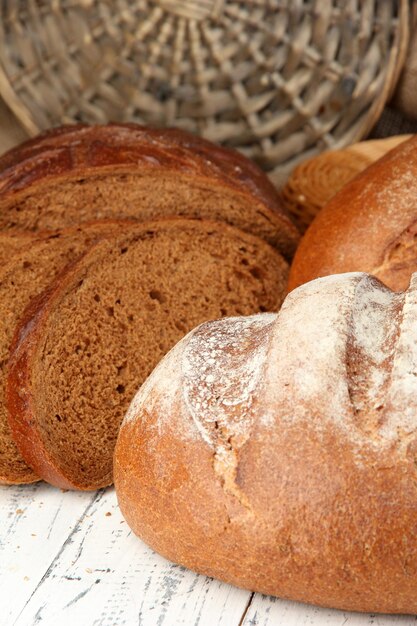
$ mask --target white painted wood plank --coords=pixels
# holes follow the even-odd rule
[[[79,526],[79,522],[95,495],[90,493],[65,493],[44,483],[38,483],[30,486],[16,487],[0,487],[0,599],[0,623],[9,626],[17,616],[27,600],[33,592],[52,560],[60,550],[65,541],[72,541],[72,533],[76,532]]]
[[[417,616],[397,616],[353,613],[319,608],[266,596],[255,594],[245,616],[241,626],[417,626]]]
[[[28,487],[0,488],[1,523],[0,528],[0,626],[52,625],[109,626],[122,624],[144,626],[216,626],[247,626],[417,626],[417,617],[366,615],[327,610],[250,593],[205,577],[197,575],[158,556],[131,533],[121,516],[113,488],[96,494],[62,492],[42,483]]]
[[[122,624],[146,626],[160,625],[167,626],[180,624],[206,626],[216,624],[227,626],[238,626],[251,594],[247,592],[205,577],[197,575],[160,557],[133,535],[121,516],[113,489],[98,494],[79,529],[72,536],[72,540],[65,544],[59,556],[51,565],[16,622],[16,626],[26,626],[30,624],[72,624],[113,626]]]

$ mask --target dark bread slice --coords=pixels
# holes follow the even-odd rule
[[[37,236],[33,233],[23,231],[19,232],[5,232],[0,231],[0,268],[2,268],[4,264],[8,262],[15,253],[32,244],[32,242],[36,240]]]
[[[0,484],[17,484],[36,481],[38,477],[25,463],[14,442],[8,422],[5,401],[5,387],[10,346],[16,327],[31,299],[43,291],[67,264],[85,252],[87,248],[100,238],[110,233],[118,232],[126,226],[126,222],[102,222],[83,225],[74,229],[69,229],[51,234],[36,240],[30,245],[15,251],[8,263],[0,267],[0,314],[2,322],[0,329]]]
[[[31,307],[15,337],[10,364],[8,388],[8,409],[14,436],[23,456],[42,478],[62,488],[95,489],[112,483],[112,455],[120,423],[135,392],[165,353],[191,329],[203,321],[224,316],[242,315],[279,308],[283,297],[288,268],[283,258],[263,240],[223,224],[178,218],[131,226],[123,235],[102,241],[89,250],[44,297],[42,301]]]
[[[78,224],[83,221],[107,218],[127,218],[141,221],[175,215],[226,222],[263,238],[277,248],[288,258],[293,254],[300,236],[285,210],[274,187],[267,177],[256,165],[236,151],[223,148],[183,131],[174,129],[151,129],[132,124],[110,124],[105,126],[70,126],[50,131],[17,147],[0,158],[0,229],[18,228],[32,230],[50,230]]]

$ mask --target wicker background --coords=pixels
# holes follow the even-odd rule
[[[0,92],[31,135],[41,129],[71,121],[104,122],[111,120],[130,120],[160,125],[176,125],[241,150],[254,159],[279,183],[298,162],[326,149],[345,146],[365,136],[377,119],[401,69],[408,38],[408,0],[173,0],[1,0],[0,5]]]

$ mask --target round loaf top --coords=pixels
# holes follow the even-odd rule
[[[281,183],[297,162],[329,147],[341,147],[361,138],[372,128],[391,92],[403,64],[408,41],[409,7],[407,0],[369,0],[342,5],[336,0],[321,2],[283,2],[279,0],[157,0],[125,1],[121,5],[102,0],[73,3],[67,0],[56,0],[52,12],[42,2],[34,3],[31,11],[14,0],[5,0],[0,7],[0,76],[3,96],[30,133],[70,120],[100,122],[104,120],[133,121],[164,126],[176,126],[239,149],[262,165]]]
[[[135,398],[121,428],[115,454],[115,483],[121,509],[133,531],[161,554],[192,569],[256,591],[326,606],[358,611],[416,613],[415,578],[417,571],[417,504],[416,451],[417,344],[415,337],[417,310],[417,276],[407,293],[395,294],[372,277],[360,272],[318,279],[290,293],[279,313],[227,319],[203,324],[181,341],[156,368]]]
[[[135,159],[132,150],[143,153],[141,160],[152,165],[158,165],[158,158],[163,162],[163,158],[173,166],[176,160],[178,170],[191,168],[198,171],[198,166],[204,168],[213,175],[229,176],[236,184],[241,183],[250,187],[266,197],[276,210],[283,210],[274,187],[267,177],[256,164],[235,150],[222,147],[188,132],[173,128],[160,129],[129,123],[122,124],[110,123],[105,125],[88,125],[84,124],[66,125],[46,131],[14,148],[0,158],[0,172],[48,150],[67,151],[71,153],[73,165],[82,165],[86,167],[103,166],[121,162],[134,163]],[[153,162],[147,150],[155,153]],[[109,150],[110,146],[115,151],[112,156]]]
[[[298,248],[290,273],[289,290],[315,278],[341,272],[364,271],[373,274],[393,290],[400,291],[407,288],[412,273],[417,270],[416,238],[417,234],[417,136],[413,136],[366,169],[340,191],[320,212],[307,231]]]
[[[44,133],[11,150],[0,158],[0,217],[9,215],[10,204],[15,206],[38,186],[44,188],[54,183],[64,183],[71,180],[86,180],[89,176],[122,175],[134,174],[139,179],[146,176],[158,176],[162,181],[167,175],[186,180],[188,196],[180,199],[179,204],[192,204],[191,184],[202,189],[206,187],[213,193],[216,184],[228,192],[229,203],[242,201],[250,206],[252,224],[243,229],[255,233],[256,227],[270,230],[268,237],[287,257],[292,256],[299,241],[299,233],[289,217],[274,186],[260,168],[237,151],[219,146],[182,130],[149,128],[133,124],[113,124],[99,126],[78,125],[61,127]],[[169,198],[166,198],[165,217],[178,213],[178,207],[169,207]],[[96,180],[95,185],[104,194],[102,181]],[[73,188],[72,192],[75,196],[80,191]],[[141,204],[147,204],[142,197]],[[258,220],[265,224],[260,227]],[[213,214],[209,219],[216,219]],[[10,227],[3,223],[3,228]],[[36,205],[36,199],[31,203]]]

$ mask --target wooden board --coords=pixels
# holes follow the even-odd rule
[[[146,626],[217,626],[417,626],[417,616],[371,616],[321,609],[251,593],[191,572],[160,557],[133,535],[120,514],[113,488],[93,493],[64,492],[42,483],[29,486],[0,488],[0,626],[58,625],[97,626],[131,625]]]

